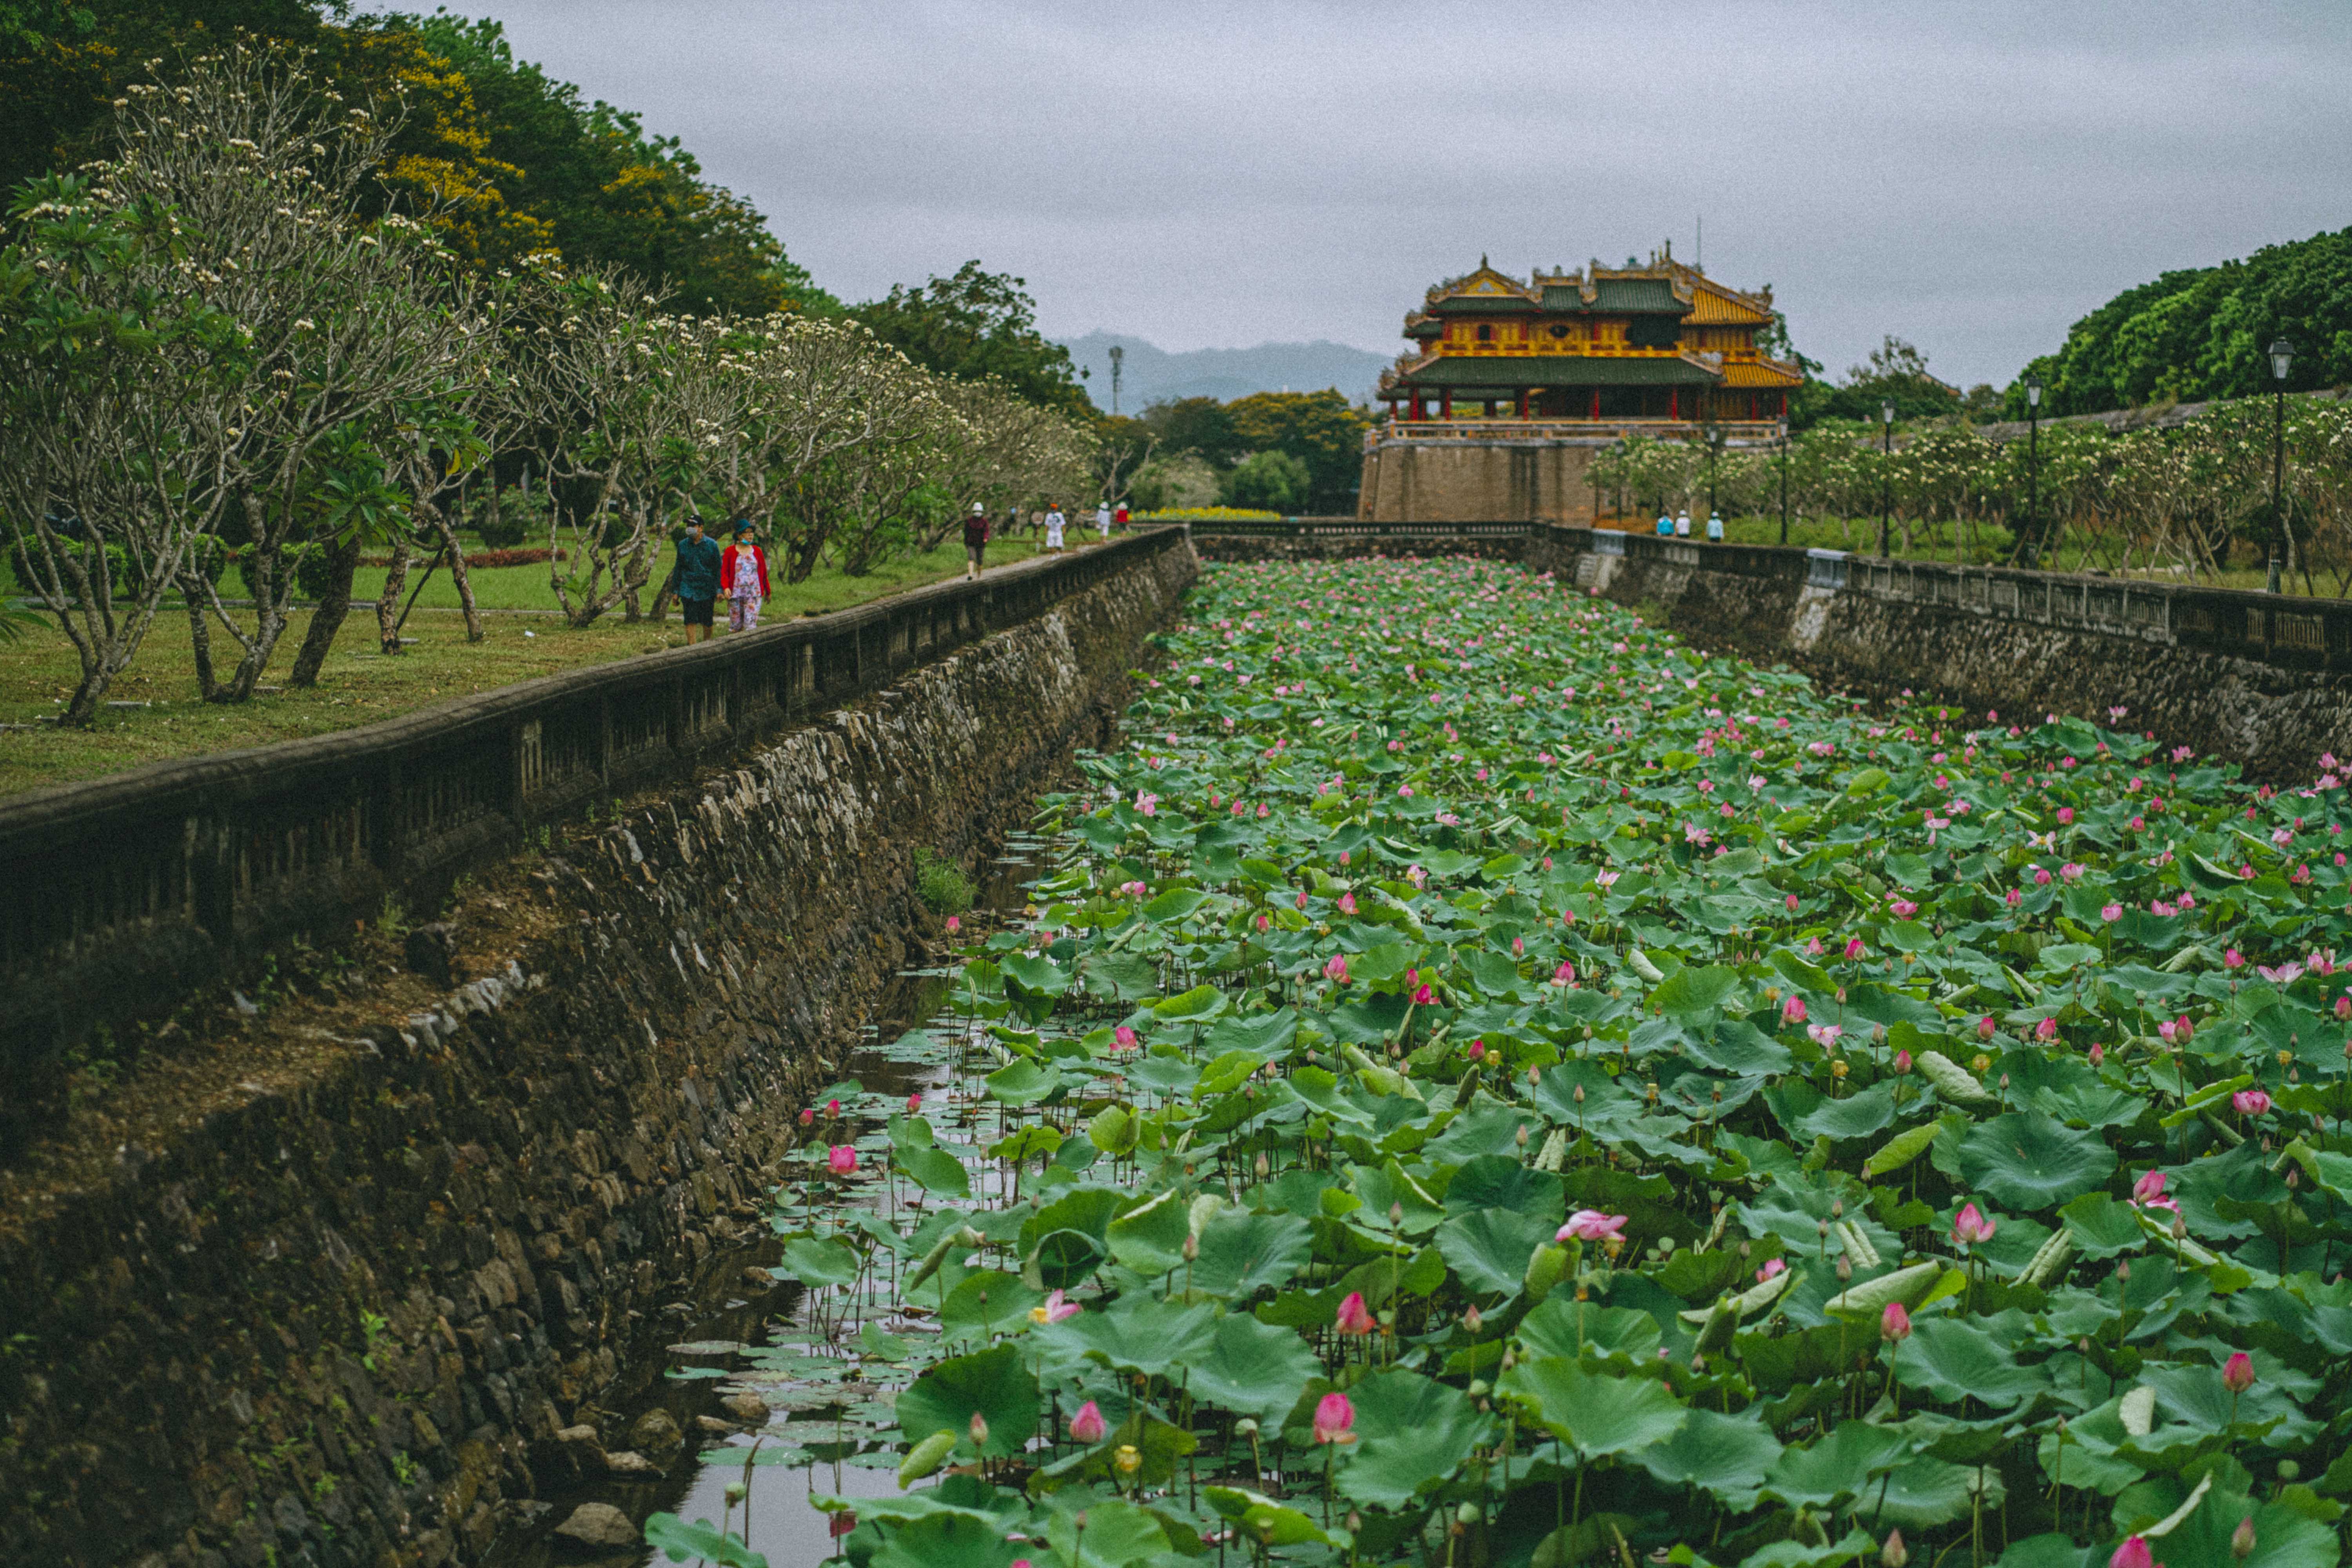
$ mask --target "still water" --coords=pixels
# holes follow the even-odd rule
[[[862,1380],[860,1331],[927,1334],[932,1325],[893,1317],[896,1292],[889,1278],[866,1279],[851,1300],[838,1289],[814,1295],[792,1283],[759,1288],[743,1270],[777,1263],[782,1248],[772,1240],[745,1249],[716,1277],[737,1293],[675,1309],[679,1326],[661,1378],[614,1411],[625,1418],[605,1433],[612,1448],[630,1447],[622,1435],[652,1410],[665,1410],[685,1438],[655,1478],[602,1478],[545,1497],[551,1506],[530,1529],[514,1531],[491,1557],[496,1568],[636,1568],[667,1558],[644,1544],[596,1552],[552,1533],[583,1502],[609,1502],[639,1526],[656,1511],[726,1524],[774,1568],[813,1568],[832,1554],[828,1516],[809,1504],[815,1493],[851,1498],[895,1494],[899,1452],[874,1435],[890,1425],[888,1369],[877,1363],[877,1383]],[[865,1039],[842,1068],[843,1082],[816,1093],[820,1116],[831,1098],[841,1100],[840,1121],[821,1142],[857,1146],[861,1178],[888,1163],[882,1119],[919,1093],[926,1113],[979,1137],[979,1107],[956,1079],[954,1045],[970,1025],[955,1003],[953,967],[902,972],[874,1006]],[[879,1217],[920,1199],[901,1184],[831,1183],[809,1166],[799,1165],[772,1200],[782,1225],[853,1226],[861,1208]],[[1027,887],[1051,872],[1052,845],[1017,835],[982,871],[966,928],[1021,918]],[[771,1406],[765,1426],[749,1428],[721,1404],[728,1395],[749,1392]],[[985,1199],[994,1181],[993,1162],[970,1161],[974,1199]],[[744,1502],[730,1505],[730,1484],[744,1484]],[[707,1429],[703,1417],[740,1428],[723,1433]]]

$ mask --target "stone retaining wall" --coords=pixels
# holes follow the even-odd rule
[[[1842,561],[1832,584],[1707,568],[1704,546],[1684,548],[1698,563],[1661,559],[1653,553],[1594,553],[1587,530],[1534,530],[1524,557],[1530,565],[1621,603],[1655,606],[1674,629],[1699,646],[1732,649],[1766,663],[1788,662],[1836,687],[1879,698],[1908,689],[1977,710],[2038,718],[2057,711],[2154,733],[2161,741],[2241,763],[2249,778],[2284,784],[2306,782],[2322,771],[2322,754],[2352,755],[2352,676],[2184,644],[2154,635],[2099,630],[1871,590],[1851,580]],[[2308,601],[2232,595],[2300,612],[2334,609]]]
[[[572,830],[462,890],[437,947],[456,957],[455,988],[436,992],[387,959],[400,945],[373,933],[290,994],[159,1058],[0,1177],[0,1562],[154,1568],[473,1563],[529,1497],[624,1444],[599,1398],[681,1324],[672,1310],[740,1239],[763,1233],[757,1205],[805,1097],[830,1070],[870,997],[931,924],[910,890],[916,846],[970,859],[1030,803],[1075,743],[1106,731],[1142,637],[1167,615],[1196,568],[1186,550],[1167,552],[686,786],[640,798],[606,826]]]

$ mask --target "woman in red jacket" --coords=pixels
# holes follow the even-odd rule
[[[756,544],[753,525],[746,519],[737,522],[736,542],[722,553],[719,580],[721,591],[730,605],[729,620],[730,632],[757,629],[761,604],[771,592],[763,551]]]

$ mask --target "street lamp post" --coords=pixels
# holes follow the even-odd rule
[[[1779,436],[1780,450],[1780,544],[1784,547],[1789,543],[1789,517],[1788,487],[1790,451],[1789,447],[1790,431],[1788,420],[1784,417],[1780,422]]]
[[[2029,406],[2029,495],[2020,552],[2021,564],[2029,569],[2038,566],[2039,543],[2038,513],[2038,412],[2044,386],[2038,375],[2029,374],[2023,384]]]
[[[2281,542],[2284,526],[2283,482],[2284,388],[2292,366],[2294,347],[2284,338],[2273,342],[2268,351],[2274,379],[2274,432],[2273,503],[2270,523],[2266,584],[2268,593],[2281,592]]]
[[[1882,524],[1879,552],[1884,559],[1891,556],[1891,435],[1895,411],[1890,398],[1882,403],[1883,439],[1883,456],[1886,460],[1882,465]]]

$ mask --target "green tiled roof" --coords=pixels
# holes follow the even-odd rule
[[[1680,356],[1472,356],[1446,355],[1397,381],[1402,387],[1454,388],[1583,387],[1643,385],[1715,385],[1720,377]]]
[[[1596,284],[1594,302],[1587,306],[1579,289],[1572,286],[1547,286],[1543,291],[1541,307],[1546,312],[1580,314],[1658,314],[1687,315],[1693,307],[1675,297],[1670,280],[1660,279],[1603,279]]]
[[[1425,308],[1432,313],[1448,315],[1510,315],[1524,314],[1536,308],[1533,302],[1520,295],[1495,295],[1491,296],[1463,296],[1442,299]]]

